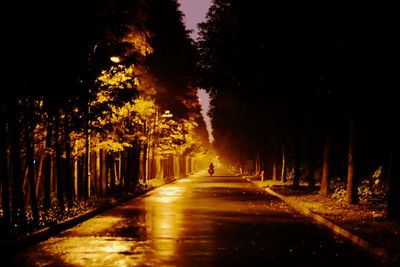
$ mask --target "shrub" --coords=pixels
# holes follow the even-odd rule
[[[360,202],[369,203],[377,203],[381,204],[385,202],[387,196],[388,188],[382,178],[382,166],[381,166],[371,175],[370,175],[361,181],[357,189],[358,195]],[[334,178],[330,180],[330,187],[332,191],[331,197],[338,199],[340,201],[344,201],[346,196],[346,183],[344,179],[338,178]]]
[[[330,180],[330,186],[332,193],[331,197],[339,200],[340,201],[344,201],[346,196],[346,182],[344,181],[339,177],[338,177]]]
[[[358,188],[358,193],[360,201],[368,203],[385,203],[388,189],[382,178],[382,166],[380,166],[373,174],[362,180]]]

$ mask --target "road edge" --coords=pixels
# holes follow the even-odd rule
[[[311,211],[311,210],[299,204],[285,196],[272,190],[271,188],[267,187],[261,187],[248,178],[241,177],[251,183],[255,186],[276,197],[282,200],[297,211],[304,215],[309,217],[319,224],[327,228],[334,233],[345,239],[349,241],[354,245],[363,250],[369,253],[378,259],[385,263],[392,264],[399,264],[399,255],[397,254],[390,253],[390,251],[384,248],[372,244],[364,239],[342,227],[336,224],[324,217]]]

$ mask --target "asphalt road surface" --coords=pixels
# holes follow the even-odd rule
[[[280,200],[267,194],[241,178],[218,169],[212,178],[205,172],[185,178],[159,188],[82,223],[47,240],[0,261],[0,266],[305,266],[334,267],[349,266],[384,266],[371,256],[356,248],[347,242],[333,236],[328,230],[315,224],[306,217],[297,213]]]

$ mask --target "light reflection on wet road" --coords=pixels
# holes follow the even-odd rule
[[[208,177],[205,172],[166,185],[95,217],[75,227],[17,254],[8,262],[3,261],[1,265],[20,266],[296,266],[337,266],[343,264],[354,266],[380,266],[372,258],[348,244],[331,236],[328,231],[314,224],[306,218],[294,212],[279,200],[260,191],[239,177],[230,176],[217,170],[216,176]]]

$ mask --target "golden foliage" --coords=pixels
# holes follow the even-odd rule
[[[194,117],[187,120],[171,118],[165,118],[159,115],[160,109],[155,102],[156,88],[155,82],[145,66],[140,64],[127,66],[120,64],[107,70],[103,70],[97,80],[99,87],[95,92],[94,98],[90,104],[91,109],[96,111],[96,118],[90,122],[90,148],[96,150],[103,149],[116,152],[122,151],[136,142],[149,145],[153,150],[156,156],[167,156],[172,154],[181,155],[199,153],[201,144],[194,131],[197,126]],[[127,53],[135,53],[143,57],[151,54],[153,50],[147,41],[149,34],[145,32],[140,32],[131,26],[130,31],[120,42],[131,44],[131,48]],[[85,141],[83,131],[71,134],[71,139],[74,144],[74,156],[84,153]],[[130,98],[119,99],[119,90],[134,90]],[[189,103],[184,103],[189,107]]]
[[[130,31],[122,40],[122,42],[128,43],[132,45],[131,51],[128,52],[135,52],[142,56],[146,56],[153,53],[153,49],[152,48],[149,44],[147,40],[148,39],[150,34],[147,32],[140,32],[133,26],[129,26]]]
[[[147,100],[140,98],[134,100],[134,104],[133,109],[139,117],[143,120],[150,119],[150,117],[155,115],[156,109],[156,105],[154,101],[155,100]]]
[[[133,64],[129,66],[120,65],[116,66],[112,66],[108,71],[103,70],[97,80],[102,87],[108,87],[109,90],[120,89],[131,89],[136,88],[140,84],[138,79],[135,77],[134,72],[135,67]]]

